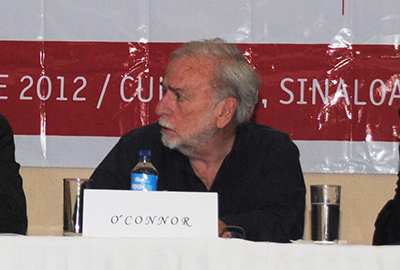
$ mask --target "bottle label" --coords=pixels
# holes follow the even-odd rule
[[[132,173],[131,176],[131,190],[144,191],[156,191],[157,189],[157,181],[158,177],[157,175],[153,175],[142,173]]]

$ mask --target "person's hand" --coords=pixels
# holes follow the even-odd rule
[[[228,226],[221,220],[219,220],[218,223],[218,236],[224,238],[232,238],[232,236],[230,232],[225,230],[224,229]]]
[[[226,223],[224,221],[220,220],[218,222],[218,236],[222,238],[232,238],[245,239],[245,233],[243,228],[239,226],[233,225],[226,225]]]

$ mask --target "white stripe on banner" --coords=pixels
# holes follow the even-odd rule
[[[396,174],[399,168],[398,159],[399,161],[398,150],[398,143],[390,142],[359,142],[337,141],[295,141],[300,151],[300,159],[303,171],[309,173],[357,173],[380,174]]]
[[[16,155],[16,160],[23,166],[79,168],[95,168],[102,160],[120,138],[114,137],[100,137],[56,136],[47,136],[43,137],[39,136],[15,135]]]
[[[358,173],[393,174],[397,173],[398,167],[398,156],[397,152],[398,144],[389,142],[357,142],[335,141],[295,141],[300,151],[300,159],[303,171],[310,173]],[[82,168],[95,168],[113,147],[119,138],[115,137],[84,137],[46,136],[44,142],[40,136],[29,136],[15,135],[16,151],[16,159],[23,166],[63,167]],[[27,149],[21,150],[19,145],[30,146],[31,149]]]
[[[11,0],[3,0],[0,12],[0,40],[29,40],[74,41],[177,42],[216,37],[221,37],[230,42],[243,43],[268,43],[335,44],[339,45],[354,44],[399,44],[400,28],[400,18],[398,14],[400,7],[400,1],[396,0],[290,0],[268,1],[263,0],[195,1],[171,0],[167,1],[157,0],[114,1],[102,0],[71,0],[67,1],[59,0],[48,1],[42,0],[19,1]]]

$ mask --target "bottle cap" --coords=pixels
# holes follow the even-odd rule
[[[144,157],[151,158],[151,151],[149,150],[139,150],[139,157]]]

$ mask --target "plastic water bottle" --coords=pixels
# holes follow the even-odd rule
[[[151,150],[139,150],[139,161],[131,171],[131,190],[150,191],[156,191],[157,189],[158,172],[151,162]]]

